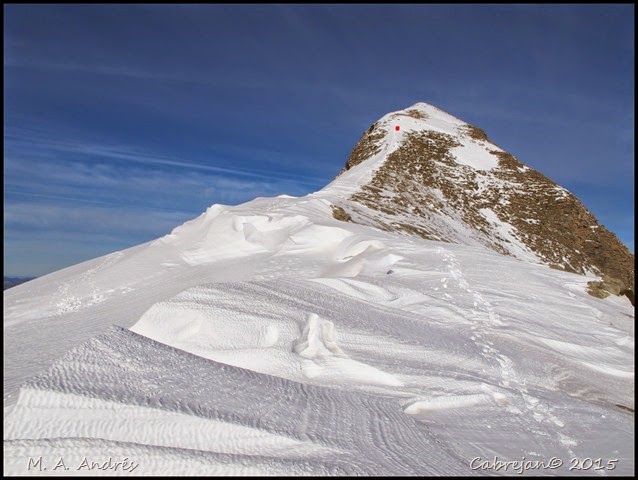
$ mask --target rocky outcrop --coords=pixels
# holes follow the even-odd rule
[[[634,306],[634,293],[632,289],[627,288],[623,281],[608,275],[605,275],[602,281],[594,281],[588,282],[588,287],[587,291],[589,294],[598,298],[607,298],[609,295],[626,296]]]
[[[377,143],[385,136],[386,132],[377,128],[377,124],[375,123],[362,135],[352,151],[343,169],[338,173],[340,174],[363,162],[380,152],[381,149]]]

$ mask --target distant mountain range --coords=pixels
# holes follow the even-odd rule
[[[34,279],[38,277],[5,277],[7,276],[3,277],[3,290],[4,290],[29,281]]]

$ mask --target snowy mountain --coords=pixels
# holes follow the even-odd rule
[[[355,147],[341,175],[345,175],[359,165],[368,172],[368,162],[382,161],[371,177],[359,183],[358,188],[339,205],[341,213],[356,222],[376,226],[385,230],[406,232],[423,238],[470,245],[484,245],[498,252],[525,260],[545,263],[553,267],[574,273],[604,275],[620,280],[620,290],[634,291],[634,257],[615,235],[599,224],[595,218],[573,194],[495,145],[480,128],[468,124],[430,105],[419,103],[408,109],[387,115],[368,129]]]
[[[625,295],[589,295],[603,275],[602,290],[633,291],[633,256],[571,194],[491,143],[481,131],[429,105],[421,103],[383,117],[363,135],[339,176],[324,189],[304,197],[259,198],[238,206],[215,205],[160,239],[50,274],[4,292],[5,380],[4,467],[9,474],[63,473],[67,474],[209,474],[431,475],[516,473],[514,465],[498,468],[498,462],[523,461],[527,474],[631,474],[634,470],[634,309]]]

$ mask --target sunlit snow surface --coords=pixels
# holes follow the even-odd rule
[[[517,473],[512,470],[472,470],[482,462],[561,459],[561,468],[528,470],[527,474],[630,475],[634,472],[634,310],[625,298],[597,299],[584,293],[588,278],[504,256],[483,248],[423,240],[332,219],[331,198],[357,186],[363,171],[341,184],[305,197],[261,198],[236,207],[216,206],[159,240],[81,264],[4,291],[5,401],[4,465],[6,474],[255,475],[446,475]],[[135,471],[78,469],[85,458],[90,461],[135,462]],[[41,458],[46,471],[29,468],[29,460]],[[569,471],[575,460],[589,469]],[[614,470],[595,468],[613,460]],[[52,469],[61,457],[66,468]]]

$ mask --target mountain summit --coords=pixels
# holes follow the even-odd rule
[[[606,276],[605,285],[616,285],[616,294],[624,290],[632,299],[634,288],[634,257],[615,235],[598,222],[592,213],[570,192],[542,174],[526,165],[491,141],[484,131],[426,103],[417,103],[409,108],[388,114],[372,125],[358,141],[339,176],[327,189],[341,190],[344,200],[336,205],[335,217],[373,226],[389,231],[402,232],[422,238],[469,245],[484,245],[500,253],[574,273]]]

